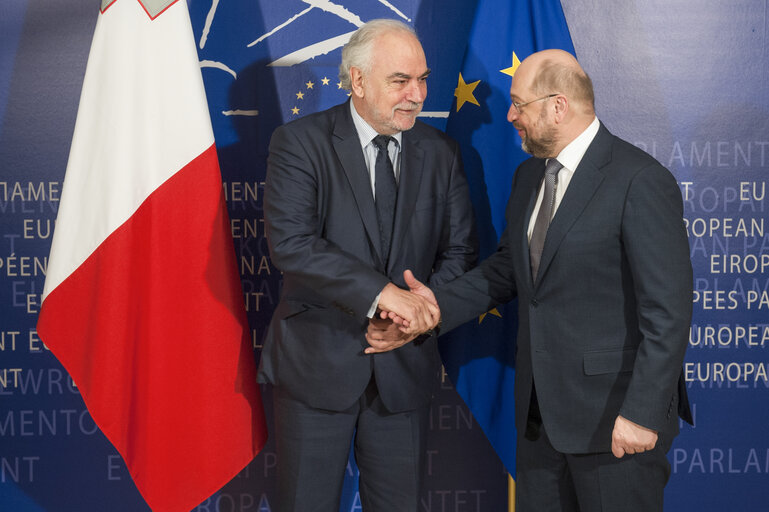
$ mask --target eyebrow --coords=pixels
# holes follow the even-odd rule
[[[412,78],[411,76],[405,73],[400,72],[396,72],[394,73],[393,73],[386,78],[390,79],[397,78],[405,79],[407,80]],[[425,72],[421,74],[418,78],[425,78],[430,75],[431,71],[432,70],[428,68]]]

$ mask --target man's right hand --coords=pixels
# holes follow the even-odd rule
[[[405,316],[395,309],[388,307],[382,302],[382,298],[379,299],[379,306],[381,318],[388,318],[400,326],[402,331],[409,334],[420,334],[434,328],[440,322],[441,316],[437,301],[432,290],[419,281],[410,270],[403,271],[403,277],[410,291],[406,292],[393,285],[398,291],[410,295],[414,299],[422,299],[428,306],[427,310],[430,314],[429,318],[422,316],[421,319],[427,322],[425,324],[421,324],[415,329],[412,325],[412,320]],[[381,295],[384,296],[384,290]]]
[[[405,270],[404,279],[410,290],[409,292],[401,289],[391,283],[386,286],[381,294],[378,306],[381,311],[381,318],[388,318],[400,326],[404,333],[416,335],[435,328],[440,320],[440,312],[432,290],[416,279],[410,270]]]

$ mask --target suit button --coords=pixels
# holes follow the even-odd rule
[[[531,299],[530,304],[532,305],[530,306],[537,307],[538,305],[538,301],[535,299]]]

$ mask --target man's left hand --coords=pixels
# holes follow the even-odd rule
[[[369,320],[369,324],[366,335],[366,339],[371,347],[365,349],[365,354],[371,354],[390,351],[406,344],[415,338],[417,334],[407,334],[394,322],[388,318],[382,319],[378,312],[374,317]]]
[[[617,416],[612,434],[612,442],[611,449],[615,457],[620,458],[627,454],[633,454],[642,452],[653,449],[656,444],[659,434],[655,431],[637,424],[621,416]]]

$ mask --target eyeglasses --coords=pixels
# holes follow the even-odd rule
[[[559,93],[555,93],[526,102],[520,103],[516,102],[512,102],[513,106],[520,115],[522,112],[522,108],[532,103],[548,99],[559,95]]]

